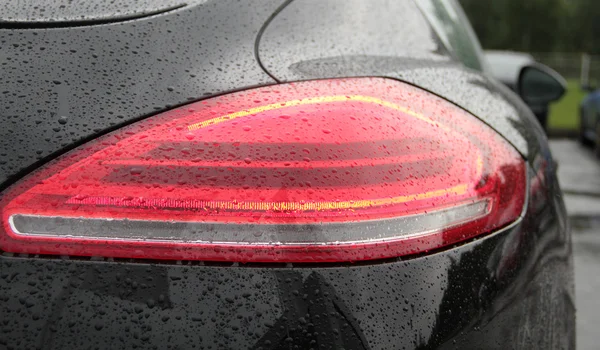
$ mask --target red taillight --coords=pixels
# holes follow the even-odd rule
[[[395,81],[376,77],[306,82],[261,88],[213,98],[170,111],[126,127],[62,156],[12,188],[2,197],[2,227],[0,249],[9,252],[42,254],[233,261],[351,261],[395,257],[430,250],[477,236],[514,222],[523,210],[526,189],[525,164],[517,152],[491,129],[461,109],[423,90]]]

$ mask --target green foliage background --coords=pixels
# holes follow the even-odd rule
[[[484,49],[508,50],[537,53],[587,53],[593,55],[600,55],[600,0],[459,0],[465,11]],[[549,129],[560,130],[577,130],[579,123],[578,111],[580,102],[587,93],[581,89],[577,76],[572,71],[568,77],[568,90],[564,97],[551,105],[548,123]],[[598,77],[592,73],[591,80],[597,82]],[[577,65],[575,71],[580,72]]]
[[[482,44],[485,49],[495,49],[531,52],[586,52],[590,54],[600,54],[600,0],[459,0],[469,18]]]

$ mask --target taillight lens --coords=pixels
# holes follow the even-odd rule
[[[1,203],[3,224],[0,239],[0,250],[17,253],[230,261],[350,261],[386,258],[424,252],[486,233],[515,221],[523,210],[526,189],[525,164],[519,154],[491,129],[463,110],[427,92],[396,81],[377,77],[305,82],[260,88],[208,99],[152,117],[98,139],[55,160],[6,192]]]

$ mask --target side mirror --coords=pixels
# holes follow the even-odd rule
[[[532,63],[523,67],[520,72],[518,82],[518,92],[521,97],[527,104],[544,105],[557,100],[563,96],[566,90],[566,81],[561,75],[547,66],[537,63]]]

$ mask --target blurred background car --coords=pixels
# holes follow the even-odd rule
[[[582,144],[588,146],[595,146],[595,152],[598,157],[600,157],[600,90],[595,90],[592,88],[588,87],[586,88],[592,91],[582,100],[581,104],[579,118],[580,116],[580,130],[579,139]]]

